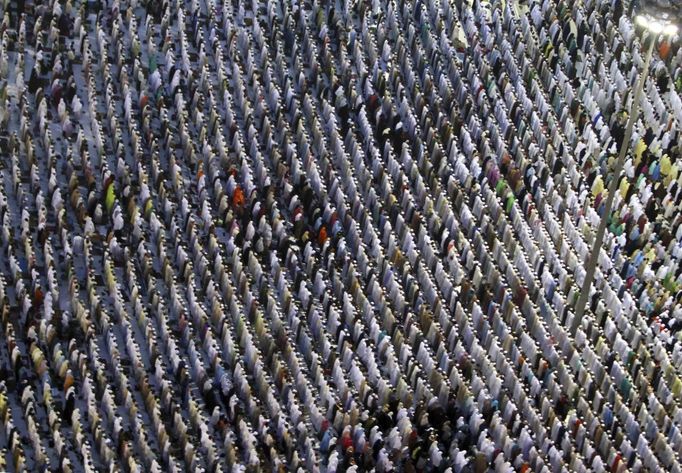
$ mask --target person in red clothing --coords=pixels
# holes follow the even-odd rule
[[[618,452],[615,457],[612,463],[611,468],[611,472],[613,473],[617,473],[619,470],[620,465],[622,461],[622,456],[620,452]]]
[[[350,428],[347,427],[344,431],[342,435],[341,443],[343,450],[343,451],[347,451],[353,447],[353,441],[350,434]]]

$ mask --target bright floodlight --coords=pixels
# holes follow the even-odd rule
[[[646,28],[648,30],[657,35],[663,33],[667,35],[675,35],[678,30],[678,26],[674,23],[668,22],[664,22],[647,15],[638,14],[635,18],[635,22],[642,27]]]
[[[668,24],[664,29],[664,32],[666,35],[673,36],[678,33],[678,26],[675,24],[670,23],[672,24]]]

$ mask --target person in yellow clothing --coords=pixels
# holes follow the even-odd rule
[[[5,415],[7,410],[7,398],[4,392],[4,388],[3,386],[3,391],[0,391],[0,419],[5,419]]]
[[[644,152],[647,148],[647,146],[643,139],[640,139],[636,146],[634,151],[635,157],[635,167],[636,167],[640,164],[642,156]]]
[[[625,199],[630,186],[629,180],[628,180],[627,176],[623,176],[620,182],[619,187],[619,191],[621,195],[622,199]]]
[[[679,171],[679,169],[677,163],[672,163],[671,166],[670,173],[667,178],[665,183],[668,185],[672,182],[678,179]]]
[[[602,193],[604,189],[604,185],[602,177],[599,174],[595,179],[592,185],[592,192],[593,196],[596,196]]]
[[[656,256],[656,252],[654,247],[652,245],[647,252],[645,257],[648,263],[650,264],[655,260]]]
[[[33,344],[30,349],[31,358],[34,363],[35,369],[41,377],[44,372],[45,372],[47,368],[43,353],[38,347],[37,345]]]
[[[664,154],[661,159],[660,162],[660,171],[662,176],[664,177],[668,176],[671,171],[671,162],[670,158],[668,154]]]
[[[679,399],[682,395],[682,380],[680,380],[680,378],[676,376],[671,388],[673,395],[677,397]]]
[[[105,203],[107,210],[108,213],[111,213],[115,200],[115,194],[113,182],[110,182],[106,188],[105,191]]]
[[[660,172],[664,183],[667,187],[677,176],[678,172],[676,164],[672,162],[668,154],[664,154],[661,158],[660,163]]]

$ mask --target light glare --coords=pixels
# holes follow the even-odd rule
[[[655,20],[652,20],[647,26],[649,30],[656,34],[660,34],[663,30],[663,25],[659,22]]]
[[[674,36],[678,31],[678,26],[675,24],[669,24],[665,27],[664,32],[667,35]]]
[[[663,22],[646,15],[640,15],[635,15],[635,23],[657,35],[663,33],[663,34],[673,36],[678,32],[678,27],[676,24],[668,22]]]

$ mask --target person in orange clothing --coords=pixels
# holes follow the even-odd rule
[[[667,40],[663,40],[659,46],[658,47],[658,51],[660,56],[662,60],[666,61],[669,57],[671,48],[670,44]]]
[[[320,230],[318,236],[318,242],[320,246],[324,245],[327,239],[327,233],[326,226],[323,225]]]
[[[240,186],[238,185],[237,185],[234,191],[232,198],[232,203],[234,207],[241,208],[244,204],[245,200],[244,193]]]
[[[71,370],[68,370],[65,376],[65,379],[63,387],[63,391],[66,393],[73,384],[74,382],[74,378],[72,373]]]
[[[35,291],[34,292],[34,305],[35,307],[39,307],[42,305],[44,297],[43,292],[41,287],[36,287]]]

